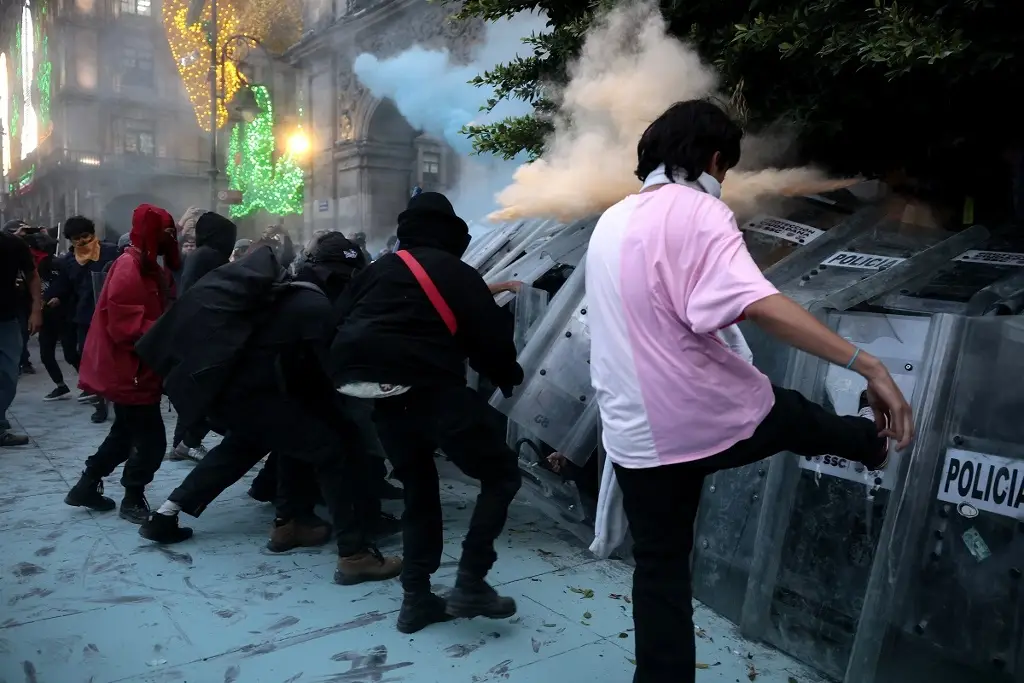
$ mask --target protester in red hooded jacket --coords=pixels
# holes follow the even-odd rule
[[[171,272],[179,267],[180,255],[173,218],[164,209],[142,203],[132,214],[131,245],[111,266],[95,309],[80,365],[80,387],[113,403],[115,418],[107,438],[87,461],[82,477],[65,498],[68,505],[85,507],[95,511],[115,510],[115,502],[103,495],[102,480],[124,462],[122,484],[126,492],[120,507],[120,517],[139,525],[147,519],[150,509],[143,493],[162,461],[166,444],[166,435],[161,413],[162,382],[158,375],[143,365],[134,348],[136,343],[164,312],[173,298],[174,287]]]

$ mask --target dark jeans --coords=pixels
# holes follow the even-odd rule
[[[304,406],[273,396],[252,396],[224,401],[223,413],[218,416],[218,423],[226,426],[227,436],[203,458],[169,497],[183,512],[196,517],[222,492],[237,481],[270,451],[278,458],[278,519],[291,519],[313,509],[302,480],[303,465],[313,467],[325,501],[330,511],[340,556],[345,557],[360,553],[372,546],[371,534],[380,516],[380,502],[366,486],[364,461],[367,456],[357,427],[339,410],[325,410],[316,415]]]
[[[31,362],[28,348],[28,344],[30,336],[29,331],[29,320],[32,302],[30,300],[19,306],[18,319],[21,328],[22,338],[22,345],[19,363],[19,367],[29,366]]]
[[[374,417],[382,444],[395,470],[395,476],[404,484],[405,508],[403,519],[404,563],[401,582],[408,593],[429,591],[431,575],[440,567],[443,545],[442,513],[438,474],[434,460],[435,452],[439,446],[451,461],[466,474],[480,481],[480,490],[464,542],[458,571],[483,579],[496,561],[494,543],[504,528],[509,506],[522,484],[517,457],[505,443],[504,434],[495,431],[488,419],[489,408],[483,398],[465,387],[414,389],[403,395],[377,400]]]
[[[189,426],[185,424],[179,415],[177,419],[173,436],[172,447],[176,447],[183,442],[190,448],[195,448],[202,444],[203,439],[208,435],[211,430],[204,420],[200,425]]]
[[[4,423],[2,431],[9,429],[7,425],[7,411],[15,398],[18,382],[18,372],[23,339],[20,322],[15,317],[9,320],[0,321],[0,418]]]
[[[109,476],[119,465],[124,464],[121,484],[126,490],[133,489],[140,491],[151,482],[162,462],[166,445],[166,436],[160,407],[158,403],[149,405],[130,405],[114,404],[114,421],[107,436],[94,455],[86,461],[86,475],[97,478]]]
[[[694,524],[705,477],[717,471],[750,464],[785,450],[803,456],[833,454],[853,460],[876,457],[882,444],[873,421],[830,413],[795,391],[774,387],[775,405],[751,437],[714,456],[695,461],[643,469],[629,469],[614,465],[634,543],[633,607],[635,627],[637,666],[633,683],[693,683],[695,679],[695,649],[690,568],[689,560],[693,542]]]
[[[64,314],[50,309],[45,309],[43,326],[39,333],[40,359],[52,381],[58,386],[65,383],[64,377],[59,364],[56,359],[56,345],[60,343],[65,361],[77,370],[79,363],[79,357],[77,351],[77,340],[75,328],[67,323]]]

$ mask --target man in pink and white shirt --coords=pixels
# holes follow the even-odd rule
[[[647,129],[638,146],[638,175],[645,187],[607,210],[596,225],[586,258],[586,285],[591,333],[591,372],[601,415],[604,447],[615,471],[633,538],[636,564],[633,589],[637,668],[633,683],[688,683],[694,681],[695,659],[689,566],[694,524],[704,477],[718,470],[748,464],[785,450],[807,456],[831,453],[864,463],[873,470],[885,466],[890,436],[903,449],[913,436],[911,409],[881,362],[836,335],[765,280],[746,248],[732,212],[718,197],[727,171],[739,161],[742,130],[718,108],[705,100],[675,103]],[[781,340],[824,359],[850,368],[868,379],[864,417],[833,415],[794,391],[777,387],[724,342],[719,332],[745,318]]]

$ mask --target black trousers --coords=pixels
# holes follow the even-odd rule
[[[274,396],[250,396],[226,401],[217,422],[227,427],[225,439],[201,460],[169,497],[183,512],[196,517],[226,489],[235,483],[270,451],[278,460],[277,517],[289,520],[312,511],[313,504],[307,488],[308,466],[313,468],[324,499],[330,511],[340,557],[361,553],[372,546],[371,534],[380,516],[380,502],[366,484],[365,462],[368,457],[357,427],[342,411],[324,408],[318,415],[302,405]]]
[[[28,348],[28,342],[30,338],[29,331],[29,319],[31,311],[31,298],[26,302],[21,302],[18,311],[18,318],[21,328],[23,342],[20,359],[20,368],[30,364],[30,356]]]
[[[173,435],[172,447],[176,447],[183,442],[190,448],[195,448],[202,444],[203,439],[209,434],[211,430],[204,420],[200,425],[189,425],[185,424],[179,415],[176,421],[175,427]]]
[[[629,469],[614,465],[634,543],[633,603],[636,643],[636,667],[633,683],[693,683],[695,679],[695,650],[690,563],[695,520],[705,477],[717,471],[746,465],[784,451],[806,456],[833,454],[853,460],[876,457],[881,444],[875,424],[865,418],[833,415],[795,391],[774,387],[775,405],[751,437],[714,456],[695,461],[643,469]]]
[[[65,361],[77,370],[79,363],[79,357],[77,351],[77,340],[75,328],[67,323],[65,314],[51,309],[44,309],[44,321],[39,333],[39,352],[41,361],[52,381],[57,385],[61,385],[65,383],[62,370],[56,359],[56,345],[60,343]]]
[[[439,569],[443,547],[442,513],[438,474],[433,455],[439,446],[452,462],[468,475],[480,481],[480,490],[464,542],[458,571],[483,579],[496,561],[495,541],[504,528],[509,506],[522,484],[517,457],[505,443],[504,434],[495,430],[487,413],[490,409],[482,397],[464,386],[435,389],[414,389],[403,395],[377,400],[374,417],[380,439],[405,492],[405,512],[403,516],[404,563],[401,581],[406,592],[429,592],[431,575]]]
[[[148,405],[130,405],[114,404],[114,421],[107,436],[94,455],[86,461],[86,475],[98,478],[103,478],[110,475],[119,465],[124,464],[121,484],[125,489],[140,492],[151,482],[162,462],[166,445],[166,435],[161,412],[161,407],[159,403]]]

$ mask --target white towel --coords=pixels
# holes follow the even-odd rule
[[[625,540],[628,530],[628,522],[624,511],[622,493],[617,481],[611,460],[606,458],[603,469],[596,512],[595,529],[595,538],[589,549],[593,554],[602,559],[609,557]],[[736,325],[732,325],[719,331],[717,335],[727,346],[749,363],[753,364],[753,354],[742,333]]]

